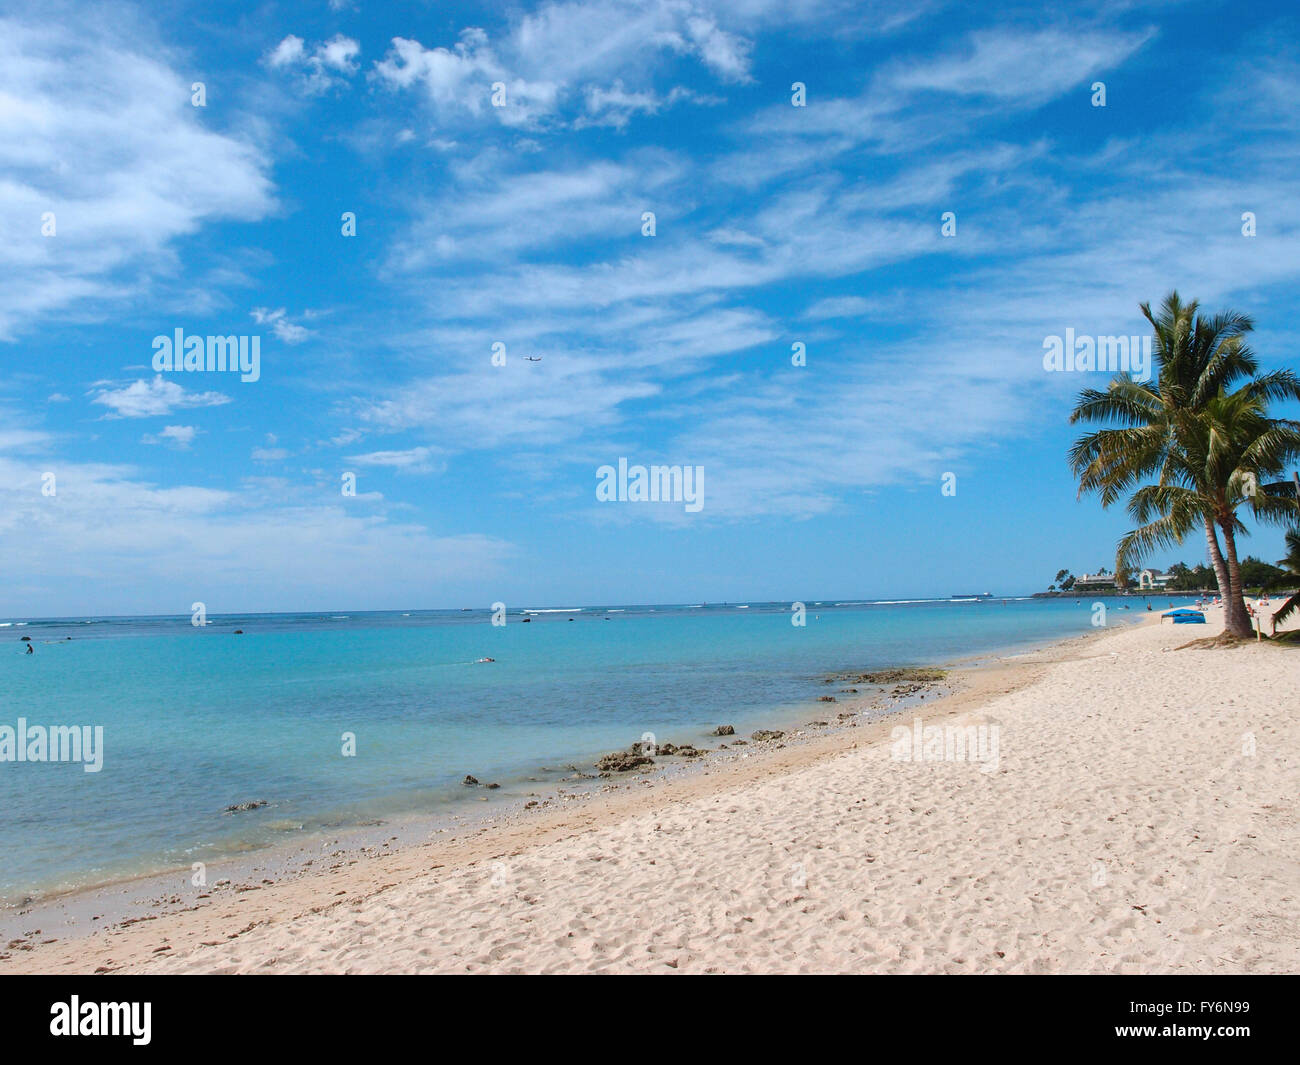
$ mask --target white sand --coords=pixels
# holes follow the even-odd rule
[[[1222,629],[1213,610],[1207,626],[1143,625],[1023,658],[967,679],[967,691],[922,710],[923,720],[997,723],[998,771],[967,762],[893,761],[889,729],[915,718],[835,734],[807,747],[778,750],[689,779],[529,817],[524,824],[416,847],[300,879],[213,899],[201,908],[10,953],[0,971],[334,972],[672,972],[1279,972],[1300,970],[1300,837],[1295,806],[1300,780],[1300,649],[1261,645],[1212,650],[1167,650]]]

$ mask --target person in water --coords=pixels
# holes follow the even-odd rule
[[[26,654],[34,654],[34,649],[32,644],[28,643],[26,647]]]

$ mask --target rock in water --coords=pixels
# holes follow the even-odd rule
[[[225,812],[230,813],[243,812],[269,805],[268,801],[262,800],[256,800],[232,805],[225,808]]]
[[[653,764],[653,760],[647,756],[624,751],[619,751],[604,756],[596,764],[596,768],[603,772],[626,772],[646,764]]]

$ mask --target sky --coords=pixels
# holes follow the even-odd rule
[[[1110,569],[1129,516],[1078,494],[1066,460],[1073,397],[1111,374],[1044,369],[1046,337],[1143,334],[1139,304],[1179,293],[1256,319],[1252,345],[1264,369],[1296,365],[1289,327],[1300,309],[1300,18],[1289,5],[1208,3],[996,4],[814,0],[606,0],[500,5],[371,2],[98,4],[0,2],[0,617],[17,617],[275,611],[878,598],[1042,591],[1059,570]],[[701,505],[597,498],[602,466],[700,468]],[[159,368],[156,337],[255,340],[257,373]],[[1281,532],[1258,528],[1240,549],[1271,561],[1283,555]],[[1203,540],[1147,562],[1204,561]]]

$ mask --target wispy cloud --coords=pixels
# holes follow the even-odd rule
[[[231,402],[230,397],[218,392],[190,392],[175,382],[156,375],[152,380],[138,380],[122,387],[101,387],[90,393],[92,403],[110,408],[106,417],[133,418],[168,415],[178,410],[217,406]]]
[[[178,449],[188,449],[201,430],[194,426],[179,425],[165,426],[158,434],[147,434],[142,438],[142,442],[150,445],[161,444],[167,444]]]
[[[308,339],[312,334],[309,329],[291,321],[284,307],[272,310],[264,307],[253,308],[250,315],[257,324],[270,326],[274,336],[287,344],[298,344]]]
[[[174,271],[173,246],[210,220],[264,218],[274,205],[267,159],[252,140],[236,131],[218,132],[191,103],[191,77],[177,70],[175,54],[127,9],[86,9],[74,20],[0,17],[0,107],[7,133],[0,141],[0,267],[7,280],[0,287],[0,340],[10,340],[50,314],[70,310],[83,317],[94,307],[122,306],[148,292],[158,276]]]
[[[339,34],[309,49],[301,37],[290,34],[282,39],[276,47],[266,54],[264,61],[271,69],[294,72],[302,90],[311,95],[319,95],[338,87],[347,85],[349,77],[357,73],[359,66],[357,59],[361,48],[357,41]]]
[[[421,446],[405,450],[379,451],[349,456],[347,461],[356,465],[366,467],[387,467],[399,472],[410,473],[425,473],[446,467],[435,461],[433,449]]]

